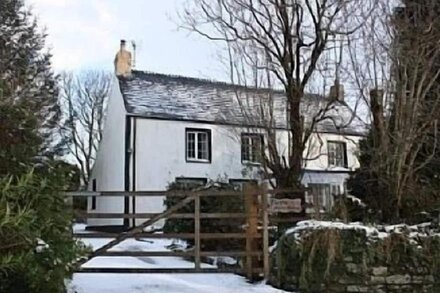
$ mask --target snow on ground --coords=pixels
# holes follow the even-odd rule
[[[75,273],[68,286],[68,293],[138,293],[142,292],[161,293],[173,292],[180,293],[205,293],[203,292],[216,293],[280,293],[285,291],[279,290],[263,283],[255,284],[248,284],[245,278],[232,274],[124,274],[90,273]],[[115,267],[138,268],[193,268],[194,264],[179,257],[97,257],[85,264],[84,267]],[[122,250],[137,251],[163,251],[170,250],[166,247],[174,242],[173,240],[151,239],[147,239],[143,238],[142,241],[131,239],[125,241],[110,250],[118,251]],[[95,250],[112,239],[95,239],[83,239],[83,242],[92,246]],[[84,226],[75,226],[73,230],[78,231],[84,229]],[[202,267],[214,267],[211,265],[202,263]]]
[[[239,276],[231,274],[129,274],[96,274],[75,274],[70,286],[70,293],[74,292],[81,293],[138,293],[142,292],[155,293],[196,293],[200,292],[213,293],[221,292],[230,293],[268,293],[285,292],[263,284],[248,284],[245,279]]]

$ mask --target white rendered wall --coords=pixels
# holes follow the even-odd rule
[[[99,147],[96,160],[89,183],[89,190],[92,190],[92,180],[96,178],[97,187],[97,191],[124,191],[124,173],[125,151],[125,121],[126,113],[117,78],[115,77],[112,82],[112,87],[109,98],[105,123],[102,140]],[[90,213],[122,213],[124,209],[123,197],[111,198],[107,197],[97,198],[96,209],[91,211],[91,197],[88,201],[88,209]],[[123,223],[122,219],[115,219],[111,220],[105,219],[88,219],[88,225],[120,225]]]
[[[136,184],[135,189],[139,191],[146,190],[165,190],[170,183],[175,181],[176,177],[188,177],[214,179],[258,179],[257,168],[244,166],[241,161],[241,148],[240,133],[249,131],[226,126],[197,123],[136,118],[136,139],[135,143],[136,159]],[[350,137],[332,134],[313,135],[311,142],[314,146],[310,148],[309,158],[316,157],[316,159],[309,161],[305,164],[306,169],[326,171],[349,171],[359,165],[355,154],[356,144],[360,137],[352,136]],[[192,128],[209,129],[212,133],[212,158],[211,163],[202,163],[186,162],[185,128]],[[328,168],[327,145],[328,140],[347,142],[347,152],[348,168]],[[147,198],[136,200],[136,213],[160,212],[164,210],[162,197]],[[279,130],[277,140],[280,153],[287,154],[288,138],[288,132]],[[333,182],[329,183],[342,185],[341,176],[335,176]],[[304,183],[312,181],[310,176],[305,176]],[[322,143],[317,144],[318,140]]]

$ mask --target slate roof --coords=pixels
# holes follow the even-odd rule
[[[127,113],[132,115],[158,119],[192,121],[220,124],[255,126],[261,126],[266,125],[268,118],[261,119],[261,109],[270,107],[275,110],[267,112],[273,113],[273,126],[279,128],[287,128],[285,95],[282,91],[251,88],[219,82],[201,79],[139,71],[133,71],[130,77],[119,77],[120,87]],[[352,124],[347,127],[347,121],[353,116],[346,106],[340,104],[327,115],[336,118],[320,122],[317,131],[362,135],[362,130]],[[302,110],[306,118],[319,110],[325,98],[319,95],[307,94]],[[339,129],[343,123],[343,128]]]

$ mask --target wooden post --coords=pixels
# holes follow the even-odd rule
[[[194,249],[195,265],[195,269],[198,270],[201,268],[200,261],[200,197],[198,194],[194,199],[195,208],[194,209],[194,242],[195,240]]]
[[[247,219],[246,224],[247,224],[246,231],[246,275],[249,280],[253,280],[253,257],[252,252],[255,251],[255,239],[258,232],[258,205],[257,198],[255,194],[255,189],[250,186],[245,186],[245,199],[246,215]]]
[[[269,224],[268,209],[268,195],[266,191],[266,188],[263,188],[262,193],[262,197],[263,229],[263,266],[264,278],[268,280],[269,274],[269,237],[268,228]]]
[[[136,197],[133,193],[132,200],[132,214],[136,214]],[[132,222],[132,227],[135,227],[136,225],[136,219],[134,216]]]

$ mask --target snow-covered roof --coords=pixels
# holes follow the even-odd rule
[[[130,77],[119,77],[120,87],[127,112],[132,115],[159,119],[192,121],[232,125],[264,127],[270,120],[273,127],[285,129],[287,125],[286,97],[283,91],[247,87],[207,80],[187,77],[167,75],[141,71],[133,71]],[[358,135],[363,134],[362,129],[352,123],[352,114],[344,103],[337,102],[326,115],[327,119],[318,124],[317,131]],[[307,117],[311,117],[321,109],[328,100],[321,96],[307,93],[302,109],[307,122]],[[262,118],[261,113],[271,113]],[[267,119],[270,115],[274,119]]]

